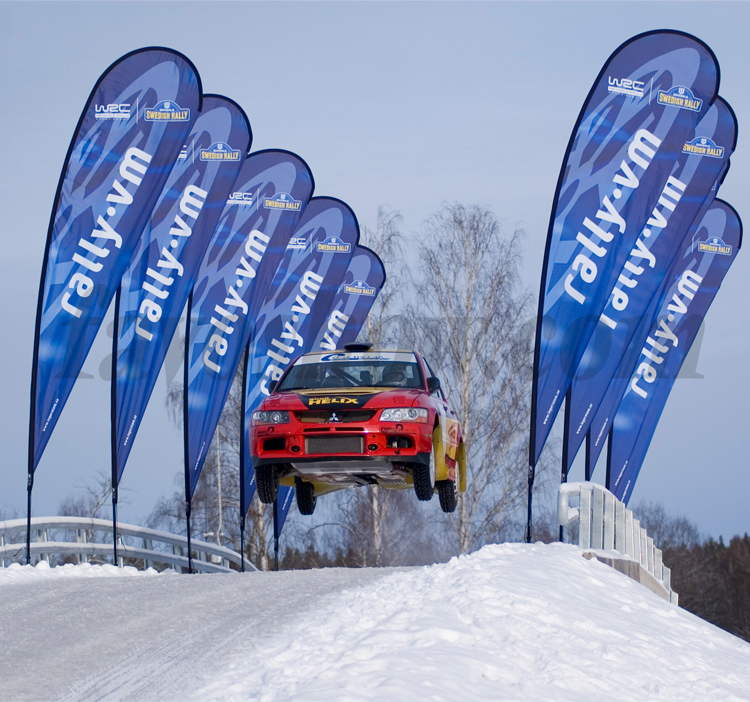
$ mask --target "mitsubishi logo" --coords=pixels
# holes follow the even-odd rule
[[[329,418],[329,423],[339,423],[342,421],[341,420],[335,412],[332,412]]]

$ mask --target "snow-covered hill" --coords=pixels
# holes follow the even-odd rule
[[[485,547],[480,552],[431,567],[179,576],[101,566],[15,566],[0,570],[0,700],[155,700],[507,700],[549,702],[672,700],[676,702],[750,701],[750,645],[664,601],[636,582],[600,563],[584,559],[574,546],[505,544]]]

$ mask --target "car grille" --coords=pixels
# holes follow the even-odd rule
[[[305,438],[305,446],[307,454],[364,453],[364,441],[362,436],[352,436],[326,435],[324,436],[309,436]]]
[[[334,423],[363,423],[372,419],[376,412],[372,410],[317,410],[313,411],[301,411],[295,413],[297,420],[303,423],[329,423],[332,414],[335,414],[339,422]]]

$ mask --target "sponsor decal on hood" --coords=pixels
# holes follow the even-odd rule
[[[311,409],[342,408],[351,408],[362,407],[372,398],[379,393],[366,392],[368,393],[324,394],[310,394],[296,393],[305,406]]]

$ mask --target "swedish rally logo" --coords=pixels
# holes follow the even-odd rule
[[[332,236],[317,244],[316,249],[318,252],[347,253],[351,252],[351,244],[343,242],[339,237]]]
[[[186,122],[190,120],[190,109],[183,109],[174,101],[165,100],[160,102],[154,107],[145,109],[145,117],[146,121],[161,121]]]
[[[375,292],[375,289],[367,285],[366,281],[358,280],[344,285],[344,291],[347,293],[352,294],[374,296]]]
[[[272,197],[264,199],[263,206],[268,209],[272,209],[288,211],[300,211],[302,202],[295,200],[292,196],[287,193],[277,193]]]
[[[698,250],[704,253],[710,253],[724,255],[731,255],[732,251],[732,246],[727,244],[719,237],[710,237],[706,241],[698,243]]]
[[[239,162],[241,158],[241,151],[232,149],[229,145],[224,142],[215,142],[207,149],[200,149],[200,161]]]
[[[709,137],[696,137],[691,141],[686,143],[683,148],[683,153],[687,153],[716,158],[722,158],[724,155],[724,148],[715,144]]]
[[[675,86],[667,91],[658,91],[658,104],[668,106],[676,107],[680,109],[686,109],[697,112],[702,108],[703,100],[695,97],[689,88],[682,86]]]

